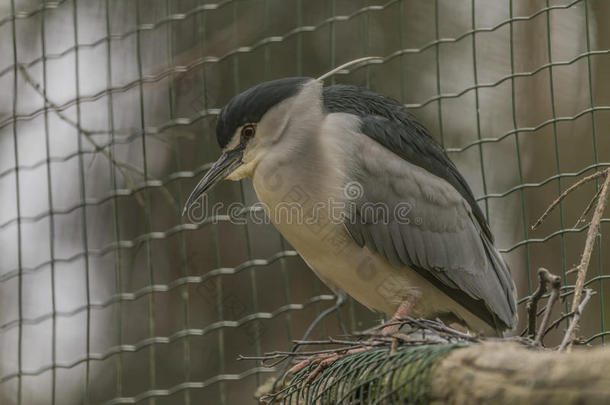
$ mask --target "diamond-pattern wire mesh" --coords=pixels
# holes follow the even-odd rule
[[[354,354],[330,366],[325,372],[323,377],[303,386],[302,381],[306,379],[310,372],[307,368],[297,373],[294,378],[297,383],[289,385],[283,393],[282,402],[288,404],[295,404],[302,398],[304,403],[321,403],[330,404],[375,402],[380,403],[402,403],[415,404],[426,403],[429,386],[429,378],[435,362],[453,350],[468,347],[467,343],[454,344],[428,345],[406,347],[393,353],[385,349],[378,349]]]
[[[237,221],[225,211],[208,215],[202,223],[190,224],[179,214],[186,194],[219,153],[214,138],[214,117],[229,98],[259,81],[294,75],[316,76],[347,60],[367,55],[383,55],[383,63],[370,63],[326,80],[367,86],[403,101],[440,141],[473,187],[511,266],[522,298],[532,291],[534,269],[542,265],[563,276],[567,285],[575,279],[565,273],[578,261],[587,227],[571,227],[599,185],[579,190],[536,234],[528,230],[535,218],[574,178],[608,166],[610,106],[609,6],[602,1],[409,1],[270,0],[180,1],[69,1],[45,2],[11,0],[0,6],[0,185],[4,202],[0,206],[0,403],[246,403],[272,369],[234,360],[238,354],[256,354],[288,346],[333,298],[269,224]],[[603,253],[609,243],[600,237],[587,282],[599,292],[588,308],[581,333],[592,342],[602,342],[607,331],[604,307],[605,271]],[[221,185],[209,202],[243,202],[247,208],[256,200],[249,182]],[[351,330],[362,329],[379,317],[351,301],[345,311]],[[317,333],[322,336],[339,332],[335,320],[330,318]]]

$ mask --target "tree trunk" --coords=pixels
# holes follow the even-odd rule
[[[530,404],[534,405],[567,404],[610,404],[610,350],[602,347],[590,349],[577,349],[570,353],[530,350],[516,343],[500,342],[489,342],[462,349],[454,350],[436,364],[431,374],[429,399],[431,404],[492,404],[496,405],[509,404]]]

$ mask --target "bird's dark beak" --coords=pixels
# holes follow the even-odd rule
[[[244,147],[240,145],[235,148],[222,154],[200,181],[190,195],[185,205],[182,215],[186,213],[194,202],[203,194],[224,179],[238,167],[243,164],[242,159]]]

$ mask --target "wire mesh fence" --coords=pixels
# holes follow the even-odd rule
[[[0,6],[0,260],[0,402],[4,404],[139,403],[249,403],[255,390],[275,369],[236,361],[237,354],[255,354],[288,346],[334,298],[271,225],[247,220],[247,210],[214,212],[198,224],[188,223],[181,215],[186,194],[218,154],[214,131],[216,114],[232,96],[261,81],[288,76],[316,76],[348,60],[372,54],[383,58],[327,78],[326,83],[351,83],[371,88],[400,100],[430,129],[468,180],[511,267],[521,298],[531,293],[537,267],[543,266],[562,276],[566,286],[575,282],[570,270],[578,262],[587,225],[572,226],[600,185],[595,183],[576,192],[534,233],[529,226],[554,198],[579,177],[610,166],[610,26],[610,4],[601,0],[550,1],[398,0],[262,0],[48,1],[8,0]],[[603,342],[608,332],[606,279],[610,278],[603,256],[610,246],[604,237],[610,218],[603,219],[587,284],[598,292],[588,307],[581,332],[592,343]],[[212,193],[210,202],[238,202],[249,208],[257,200],[250,182],[225,183]],[[344,310],[349,330],[358,330],[375,323],[380,316],[351,301]],[[340,332],[335,319],[328,319],[315,333],[322,336]]]
[[[375,402],[384,404],[401,403],[417,404],[424,403],[429,375],[435,361],[456,348],[467,347],[467,343],[446,345],[413,347],[394,353],[390,353],[385,350],[374,350],[373,352],[355,353],[343,363],[332,365],[323,379],[315,380],[302,391],[291,386],[287,389],[282,403],[293,404],[298,403],[299,398],[303,398],[305,403],[322,403],[331,404]],[[305,370],[294,377],[298,380],[304,380],[309,373]]]

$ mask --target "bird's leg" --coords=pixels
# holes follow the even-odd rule
[[[381,330],[381,334],[388,336],[392,335],[399,331],[401,325],[397,322],[401,319],[407,318],[412,315],[414,306],[419,298],[414,294],[410,294],[402,301],[397,309],[388,322],[387,321],[388,325]]]
[[[381,330],[381,334],[385,336],[392,336],[398,333],[401,327],[401,323],[399,321],[412,315],[414,307],[418,300],[419,294],[411,293],[406,296],[397,309],[385,327]],[[398,345],[398,339],[393,336],[390,352],[390,354],[394,354]]]
[[[317,367],[311,371],[303,383],[303,386],[314,380],[324,369],[329,367],[335,362],[344,357],[365,351],[373,348],[374,338],[369,345],[348,350],[341,352],[325,354],[319,355],[312,359],[302,361],[297,364],[288,370],[288,374],[293,374],[309,366],[317,364]],[[417,302],[419,295],[415,293],[411,293],[405,297],[388,323],[381,331],[382,335],[391,336],[398,332],[400,325],[397,321],[412,315],[414,306]],[[391,353],[395,350],[396,343],[393,341]]]

